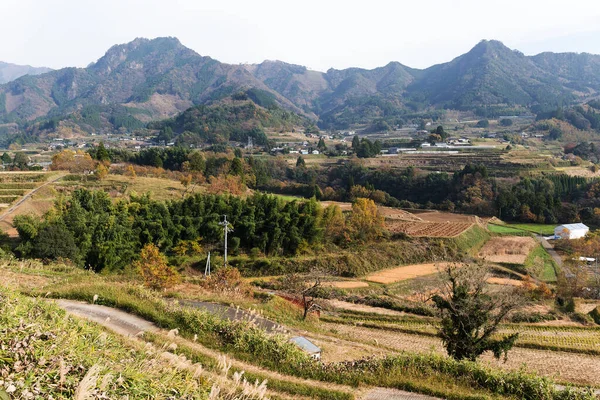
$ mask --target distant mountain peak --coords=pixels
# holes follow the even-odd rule
[[[0,61],[0,84],[6,83],[17,79],[22,76],[27,75],[37,75],[52,71],[52,69],[44,67],[33,67],[29,65],[18,65]]]

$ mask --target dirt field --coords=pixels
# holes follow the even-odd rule
[[[368,281],[385,284],[388,284],[421,276],[437,273],[439,269],[442,269],[450,263],[428,263],[426,264],[418,264],[403,266],[391,269],[379,271],[369,275],[365,278]]]
[[[536,246],[537,242],[531,237],[494,237],[483,246],[479,254],[480,257],[488,261],[502,263],[523,264],[531,250]]]

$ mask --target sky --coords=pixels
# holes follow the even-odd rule
[[[183,44],[201,54],[228,63],[258,63],[264,60],[280,60],[322,71],[352,67],[373,68],[397,61],[414,68],[422,68],[448,61],[466,52],[483,39],[495,39],[528,55],[549,51],[561,52],[570,51],[600,54],[600,0],[514,0],[494,1],[472,0],[360,0],[305,0],[292,2],[280,0],[0,0],[0,61],[56,68],[71,66],[84,67],[102,56],[111,45],[129,42],[137,37],[153,38],[163,36],[177,37]]]

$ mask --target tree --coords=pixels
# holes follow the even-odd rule
[[[357,134],[353,137],[352,144],[352,149],[355,151],[357,151],[360,145],[360,140]]]
[[[352,212],[349,221],[349,225],[355,240],[366,242],[383,236],[385,229],[384,219],[379,213],[374,201],[366,198],[359,198],[352,204]]]
[[[296,165],[297,169],[299,167],[305,167],[306,165],[305,161],[300,155],[297,159]]]
[[[318,143],[317,148],[322,151],[326,150],[327,148],[323,137],[321,137]]]
[[[110,156],[106,148],[105,147],[103,142],[100,142],[97,149],[96,150],[96,160],[103,162],[105,161],[109,162],[111,161]]]
[[[439,125],[436,129],[434,133],[440,136],[442,140],[445,140],[448,136],[448,135],[444,129],[442,125]]]
[[[13,165],[16,167],[20,169],[26,169],[28,165],[29,161],[29,158],[25,153],[21,152],[17,152],[14,156]]]
[[[294,273],[287,275],[283,278],[282,285],[283,289],[295,296],[303,309],[303,319],[306,319],[311,312],[320,310],[321,306],[316,303],[314,296],[321,286],[321,278],[319,272],[311,271],[310,275],[315,277],[314,283],[307,285],[306,280],[301,276]]]
[[[518,337],[518,333],[511,334],[500,339],[491,338],[500,323],[508,313],[518,307],[520,303],[520,297],[515,291],[509,292],[492,292],[488,290],[486,281],[488,273],[488,268],[482,265],[474,264],[470,265],[449,265],[443,272],[445,283],[440,289],[440,293],[433,296],[433,301],[440,314],[441,322],[438,334],[445,346],[449,355],[458,360],[465,360],[475,361],[483,352],[492,351],[495,357],[499,359],[502,354],[507,358],[507,353],[513,346]]]
[[[232,160],[231,164],[230,173],[233,175],[238,176],[242,176],[243,174],[243,166],[242,161],[240,158],[236,157]]]
[[[134,262],[133,266],[138,270],[144,280],[144,284],[151,289],[159,290],[163,290],[173,286],[179,281],[180,277],[176,270],[172,267],[168,265],[166,256],[162,255],[157,246],[151,243],[149,243],[142,248],[139,261]]]
[[[508,127],[513,125],[513,120],[509,118],[504,118],[500,120],[500,125],[504,127]]]
[[[54,259],[63,258],[78,262],[79,258],[79,251],[74,239],[73,234],[62,224],[56,223],[52,223],[45,226],[40,230],[35,238],[33,249],[35,256],[42,259]]]
[[[486,119],[485,119],[477,122],[476,127],[481,128],[488,128],[489,126],[489,121]]]
[[[101,163],[99,163],[96,168],[95,175],[97,176],[99,180],[103,180],[104,179],[108,176],[109,172],[108,168],[103,164]]]
[[[5,164],[10,164],[12,163],[12,159],[8,153],[4,152],[1,157],[2,163]]]

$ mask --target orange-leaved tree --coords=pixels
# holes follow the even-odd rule
[[[179,281],[180,277],[177,271],[172,267],[168,265],[167,258],[161,253],[156,245],[150,243],[145,245],[141,251],[139,261],[134,262],[134,266],[142,276],[147,287],[157,290],[162,290],[173,286]]]

